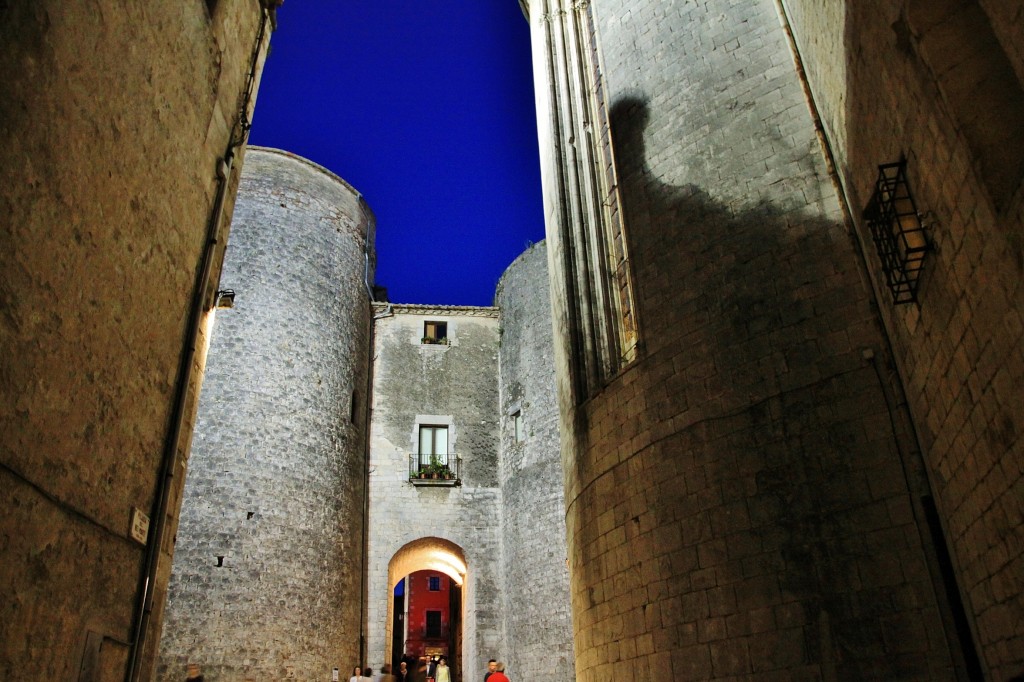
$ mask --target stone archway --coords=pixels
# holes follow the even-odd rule
[[[459,589],[466,582],[467,566],[464,552],[460,546],[450,541],[437,537],[425,537],[411,541],[395,552],[388,564],[387,597],[387,610],[384,660],[395,661],[404,652],[395,652],[393,646],[395,614],[395,602],[392,595],[398,583],[406,577],[416,572],[426,570],[436,571],[448,576]],[[452,628],[457,630],[454,636],[455,645],[450,656],[453,662],[457,662],[454,668],[456,682],[460,679],[463,667],[462,654],[462,625],[464,617],[464,600],[459,599],[458,613],[451,613]]]

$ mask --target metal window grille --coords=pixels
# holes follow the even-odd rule
[[[931,249],[921,215],[918,211],[907,180],[905,159],[895,163],[880,165],[874,193],[864,214],[868,224],[894,304],[914,303],[917,299],[917,287],[926,253]]]

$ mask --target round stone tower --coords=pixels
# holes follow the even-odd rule
[[[218,311],[184,497],[161,653],[160,679],[180,679],[188,661],[200,664],[206,673],[227,679],[329,679],[333,667],[345,669],[359,657],[365,484],[366,406],[371,315],[368,293],[374,270],[373,217],[356,190],[322,167],[283,151],[250,147],[240,186],[221,284],[237,293],[233,309]]]
[[[529,0],[528,9],[534,38],[538,110],[555,322],[577,679],[583,682],[661,679],[895,679],[911,671],[930,679],[950,679],[952,662],[932,572],[930,537],[917,501],[926,493],[886,373],[886,346],[818,139],[776,3],[715,1],[672,6],[659,0],[570,2],[566,0]]]
[[[495,301],[501,312],[501,336],[499,358],[499,402],[501,425],[500,485],[502,490],[503,545],[502,564],[506,645],[502,654],[513,676],[520,679],[544,679],[560,682],[575,680],[565,532],[565,513],[554,361],[554,353],[546,247],[542,243],[533,245],[506,270],[498,286]]]

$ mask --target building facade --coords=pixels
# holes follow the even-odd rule
[[[13,1],[0,6],[0,60],[4,93],[0,103],[0,348],[0,676],[11,679],[122,680],[148,679],[154,663],[168,581],[183,480],[202,375],[207,330],[251,114],[270,31],[267,12],[254,0],[176,3],[107,2],[101,8],[81,3]]]
[[[462,644],[451,657],[454,674],[468,680],[483,673],[489,658],[501,659],[515,677],[541,676],[561,680],[573,679],[562,473],[554,383],[553,340],[548,302],[546,248],[535,244],[509,266],[498,285],[493,309],[376,304],[369,524],[369,661],[390,661],[401,653],[394,650],[394,608],[386,597],[409,572],[428,568],[445,573],[459,586],[462,612],[451,617],[462,625],[452,640]],[[449,471],[451,478],[429,478],[433,459]]]
[[[510,671],[572,679],[572,663],[562,486],[544,246],[536,244],[511,265],[499,284],[496,307],[423,306],[373,302],[373,217],[357,191],[317,165],[282,151],[251,147],[238,194],[233,235],[220,281],[235,294],[234,307],[219,314],[211,345],[177,543],[158,677],[173,681],[190,661],[220,679],[275,678],[313,680],[362,664],[377,669],[407,653],[447,653],[455,680],[481,675],[489,657],[507,660]],[[442,610],[419,583],[437,577]],[[393,591],[403,580],[408,600],[396,601]],[[439,623],[428,622],[428,612],[443,613]]]
[[[447,575],[436,571],[417,571],[403,578],[404,602],[400,610],[396,598],[395,641],[401,642],[397,648],[392,644],[392,662],[397,657],[399,664],[404,656],[417,658],[428,657],[433,660],[443,657],[457,665],[457,651],[459,644],[457,633],[461,611],[459,586]],[[461,671],[449,664],[453,680],[462,680]],[[398,626],[402,625],[399,633]]]
[[[497,404],[498,314],[497,308],[415,306],[375,303],[369,491],[369,529],[367,541],[367,663],[375,668],[407,651],[393,652],[394,603],[390,596],[398,582],[419,571],[429,570],[447,576],[461,594],[461,613],[451,615],[462,623],[461,650],[451,652],[453,672],[475,672],[503,643],[500,582],[501,533]]]
[[[532,0],[521,2],[531,24],[555,323],[577,673],[580,679],[1005,679],[1024,670],[1022,553],[1021,404],[1021,254],[1022,16],[1015,3],[994,1],[813,3],[796,0],[692,3]]]

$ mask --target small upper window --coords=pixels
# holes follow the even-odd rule
[[[521,411],[517,411],[512,415],[513,421],[515,442],[521,442],[525,440],[525,428]]]
[[[441,344],[448,345],[447,330],[447,323],[439,321],[426,321],[424,324],[424,333],[421,342],[425,344]]]
[[[440,576],[430,576],[428,579],[428,587],[429,591],[440,591],[441,587]]]

